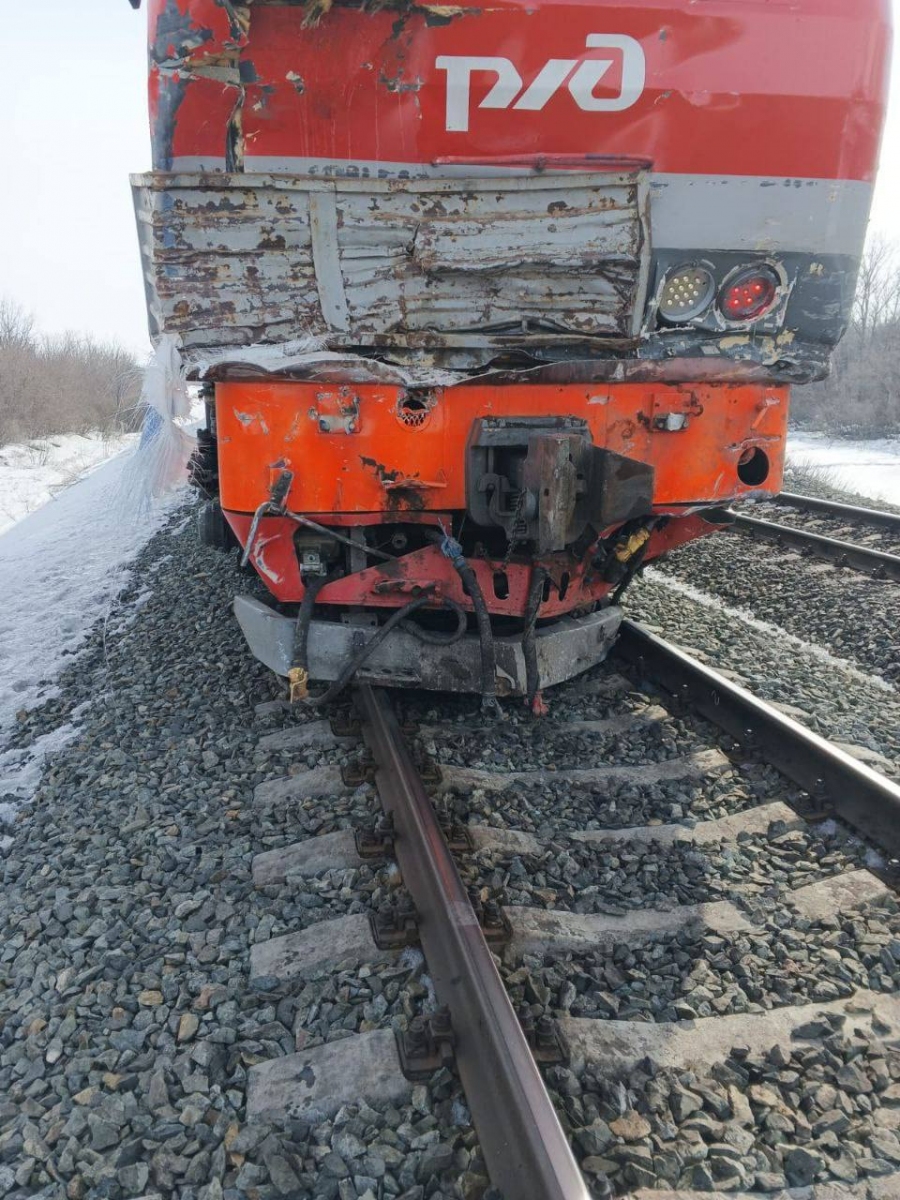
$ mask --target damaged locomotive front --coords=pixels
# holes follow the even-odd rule
[[[152,172],[133,180],[153,339],[175,339],[188,376],[203,383],[209,416],[193,469],[208,498],[202,524],[209,541],[239,545],[269,594],[238,597],[234,610],[254,653],[305,696],[310,681],[324,681],[329,699],[353,676],[385,684],[524,696],[539,711],[542,690],[602,660],[617,635],[623,592],[645,562],[724,523],[730,500],[780,489],[790,384],[821,377],[848,318],[869,207],[884,108],[888,20],[885,0],[811,0],[746,8],[724,0],[580,4],[565,0],[474,6],[234,3],[212,0],[150,0]]]

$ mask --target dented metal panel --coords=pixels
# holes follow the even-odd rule
[[[528,346],[548,339],[598,339],[624,346],[638,337],[651,266],[647,171],[637,167],[631,170],[547,173],[483,179],[354,180],[243,174],[147,175],[133,178],[152,332],[179,334],[186,349],[283,341],[310,334],[333,346]]]

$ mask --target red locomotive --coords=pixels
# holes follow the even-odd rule
[[[152,336],[176,338],[190,378],[203,382],[210,403],[194,472],[211,495],[206,534],[224,537],[222,515],[272,596],[236,600],[236,615],[255,653],[305,694],[307,679],[333,681],[329,696],[352,675],[387,684],[525,695],[538,708],[541,688],[581,671],[605,655],[620,623],[619,597],[642,563],[721,524],[722,506],[741,496],[779,491],[791,384],[821,377],[848,318],[869,210],[885,105],[890,37],[888,0],[560,0],[381,4],[149,0],[152,173],[134,180]]]

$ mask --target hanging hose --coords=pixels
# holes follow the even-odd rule
[[[331,702],[344,690],[355,674],[364,664],[374,651],[399,624],[421,608],[433,602],[433,597],[429,594],[416,598],[403,607],[396,610],[378,631],[346,664],[338,677],[325,692],[315,697],[308,697],[307,702],[313,707],[321,707]]]
[[[540,688],[540,680],[537,659],[535,633],[536,622],[543,595],[545,583],[549,577],[545,569],[539,566],[534,568],[527,598],[524,617],[524,630],[522,640],[522,647],[526,671],[526,702],[532,711]]]
[[[486,603],[475,573],[464,557],[460,543],[447,534],[441,540],[441,551],[452,563],[473,603],[478,627],[481,653],[482,710],[499,714],[500,710],[496,695],[496,658],[490,619]]]
[[[467,615],[463,607],[446,596],[443,600],[443,606],[454,613],[457,618],[457,629],[448,634],[432,631],[423,628],[411,620],[403,620],[399,627],[424,643],[437,646],[451,646],[457,643],[464,635],[467,627]]]
[[[292,704],[308,698],[308,641],[309,631],[317,596],[324,586],[335,579],[335,575],[329,576],[315,576],[305,583],[305,589],[295,625],[292,649],[291,666],[288,673],[290,685],[290,700]]]

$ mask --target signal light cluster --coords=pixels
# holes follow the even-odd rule
[[[690,267],[685,269],[680,269],[670,274],[666,281],[660,303],[660,312],[666,320],[679,322],[689,320],[701,314],[709,305],[715,292],[715,282],[711,273],[704,267]]]
[[[691,265],[677,268],[669,273],[665,281],[659,303],[659,314],[668,324],[683,324],[703,315],[709,310],[714,301],[722,317],[728,322],[743,323],[758,320],[771,311],[777,301],[780,282],[779,276],[773,268],[765,265],[744,268],[729,277],[718,291],[713,274],[706,267]]]
[[[769,268],[752,268],[742,272],[727,282],[720,295],[719,304],[723,314],[727,320],[745,321],[758,319],[771,309],[776,299],[778,284],[777,275]]]

